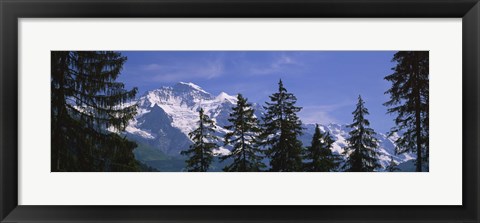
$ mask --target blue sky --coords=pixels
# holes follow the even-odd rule
[[[352,122],[352,115],[359,93],[363,97],[370,112],[369,119],[373,128],[378,132],[387,132],[393,125],[393,115],[386,114],[387,108],[382,105],[389,97],[383,93],[392,85],[382,78],[391,73],[391,69],[395,64],[391,62],[394,51],[123,51],[122,54],[129,57],[118,80],[124,82],[127,88],[138,87],[140,96],[146,91],[165,86],[171,86],[180,81],[194,83],[200,86],[206,91],[216,95],[223,91],[232,95],[242,93],[251,102],[264,104],[270,94],[274,93],[278,88],[278,79],[282,79],[287,90],[295,94],[298,100],[297,105],[304,108],[299,114],[304,123],[318,123],[325,124],[332,123],[347,124]]]

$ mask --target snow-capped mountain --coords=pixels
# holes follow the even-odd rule
[[[129,125],[126,129],[126,134],[128,138],[136,141],[139,145],[135,152],[137,159],[146,162],[169,159],[173,157],[179,157],[181,151],[187,149],[191,142],[187,134],[195,129],[198,121],[198,109],[203,108],[205,113],[215,121],[218,135],[222,136],[228,131],[222,127],[230,124],[228,120],[232,107],[236,105],[237,101],[236,97],[223,92],[218,95],[213,95],[204,90],[200,87],[192,83],[181,82],[171,86],[161,88],[147,92],[136,101],[138,105],[138,113],[136,117]],[[384,134],[380,133],[376,136],[380,143],[380,147],[378,151],[381,165],[385,168],[390,162],[391,155],[397,163],[402,163],[414,158],[413,156],[408,154],[400,155],[394,155],[394,137],[388,137]],[[335,141],[332,149],[334,153],[341,154],[346,144],[346,140],[349,130],[345,125],[329,124],[320,126],[321,130],[330,132]],[[310,145],[315,126],[314,124],[304,124],[305,132],[300,138],[305,146]],[[262,116],[262,108],[259,104],[254,104],[255,114],[258,118]],[[228,148],[221,148],[214,152],[218,154],[229,154]]]
[[[215,120],[219,125],[219,132],[225,132],[218,121],[222,121],[221,117],[228,115],[228,112],[231,107],[236,104],[237,100],[235,96],[231,96],[223,92],[216,96],[211,95],[196,85],[189,83],[180,82],[172,87],[164,87],[154,90],[148,92],[137,101],[140,109],[140,116],[146,113],[156,106],[162,109],[171,119],[171,123],[172,127],[178,128],[182,133],[187,134],[196,128],[195,126],[198,119],[198,109],[203,108],[205,113]],[[216,120],[218,116],[221,120]]]
[[[188,137],[188,133],[195,129],[199,119],[198,114],[199,109],[202,108],[206,114],[215,121],[218,136],[225,135],[226,131],[223,127],[229,124],[228,120],[231,109],[238,102],[236,97],[223,92],[216,96],[207,92],[200,87],[192,83],[180,82],[170,87],[163,87],[147,92],[136,101],[138,105],[138,115],[130,124],[126,129],[127,135],[132,138],[171,156],[178,156],[182,150],[187,149],[191,141]],[[219,154],[228,154],[230,151],[222,147],[215,152]],[[260,106],[254,105],[255,109]]]
[[[377,133],[376,137],[379,143],[379,147],[377,151],[379,155],[378,158],[381,166],[385,167],[389,165],[392,157],[396,163],[402,163],[415,158],[415,156],[407,153],[399,155],[395,155],[395,140],[398,136],[394,135],[394,136],[389,137],[385,134],[381,133]],[[323,132],[329,132],[332,137],[335,141],[332,146],[332,152],[338,154],[342,154],[344,150],[343,148],[347,146],[347,142],[346,140],[349,136],[349,131],[352,130],[346,126],[348,125],[331,124],[326,125],[319,125],[320,130]],[[304,134],[301,138],[304,145],[310,145],[311,141],[315,128],[315,124],[306,124],[305,126],[306,130]]]

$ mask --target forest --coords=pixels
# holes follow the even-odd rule
[[[352,110],[348,136],[343,154],[336,154],[332,152],[333,139],[329,132],[322,131],[317,124],[309,145],[305,145],[298,139],[303,132],[302,121],[297,114],[303,109],[296,105],[297,99],[294,93],[288,91],[282,80],[275,80],[277,89],[262,106],[264,111],[261,117],[257,116],[251,102],[239,92],[236,96],[237,102],[230,112],[227,125],[222,126],[229,131],[220,137],[216,132],[215,121],[208,116],[202,108],[198,109],[198,121],[195,129],[188,133],[192,145],[180,152],[186,158],[184,171],[195,172],[208,172],[215,157],[226,164],[221,171],[230,172],[372,172],[379,170],[378,153],[379,142],[369,120],[368,102],[358,94],[356,106]],[[126,89],[125,84],[117,80],[127,59],[120,52],[106,51],[51,51],[51,172],[136,172],[163,171],[151,167],[135,159],[134,151],[138,144],[121,134],[136,115],[138,105],[130,102],[137,96],[138,88]],[[429,51],[399,51],[394,54],[392,72],[383,78],[392,85],[385,93],[390,99],[383,104],[387,109],[387,113],[394,115],[394,124],[388,134],[397,134],[395,154],[411,153],[415,154],[415,167],[418,172],[425,171],[424,164],[429,162]],[[225,155],[214,154],[214,150],[220,147],[232,148],[230,153]],[[398,170],[397,163],[393,159],[386,169],[392,172]]]

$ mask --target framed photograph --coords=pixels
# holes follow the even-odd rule
[[[480,6],[476,0],[468,1],[301,1],[240,2],[236,1],[90,1],[84,0],[46,1],[1,1],[1,88],[0,139],[1,151],[0,218],[2,222],[112,222],[156,222],[215,221],[276,222],[280,221],[353,222],[479,222],[479,147],[478,143],[479,47]]]

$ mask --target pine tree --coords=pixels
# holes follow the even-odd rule
[[[292,93],[288,93],[281,80],[280,79],[278,86],[278,92],[271,95],[270,98],[271,102],[266,102],[266,106],[264,106],[265,112],[262,125],[263,129],[262,136],[263,141],[262,144],[266,149],[265,153],[270,159],[270,171],[279,172],[298,171],[302,171],[302,159],[301,155],[302,151],[302,143],[298,138],[302,133],[301,122],[297,115],[301,108],[295,106],[296,98]]]
[[[189,137],[193,142],[189,150],[182,151],[181,154],[189,157],[186,161],[187,165],[186,170],[190,172],[206,172],[209,168],[213,159],[213,149],[218,147],[215,142],[219,139],[213,134],[215,131],[215,126],[213,120],[210,119],[208,115],[204,114],[204,110],[200,107],[199,114],[198,128],[189,133]]]
[[[262,162],[261,151],[258,145],[258,139],[260,131],[258,119],[255,117],[253,108],[241,94],[238,94],[237,98],[238,100],[236,106],[232,108],[232,112],[228,121],[233,124],[225,127],[226,129],[232,131],[225,134],[224,138],[225,142],[225,145],[232,145],[233,149],[231,153],[221,158],[222,161],[229,158],[233,159],[233,163],[225,167],[223,171],[234,172],[257,172],[266,166]]]
[[[397,168],[398,165],[394,160],[392,156],[390,156],[391,160],[388,166],[387,166],[385,170],[389,172],[395,172],[399,170],[398,166]]]
[[[428,101],[429,93],[429,51],[399,51],[394,56],[392,60],[398,64],[392,70],[395,72],[385,77],[385,80],[392,82],[392,87],[385,93],[390,95],[390,100],[383,104],[389,107],[388,113],[393,113],[398,115],[395,119],[396,126],[391,129],[391,134],[401,132],[400,136],[396,141],[396,153],[401,154],[407,152],[411,152],[416,153],[417,157],[416,164],[416,171],[421,172],[422,168],[423,162],[428,162],[429,146],[429,124],[428,120],[429,116],[429,105]]]
[[[304,171],[311,172],[328,172],[335,171],[339,164],[339,158],[331,152],[331,148],[334,141],[331,137],[329,133],[322,134],[317,123],[315,130],[312,140],[311,146],[307,147],[304,156],[304,160],[307,160],[304,166]]]
[[[355,172],[371,172],[380,167],[377,160],[377,154],[375,150],[378,146],[377,139],[373,136],[376,134],[373,129],[369,128],[370,123],[364,116],[370,114],[364,104],[364,102],[360,95],[359,96],[355,111],[351,113],[354,115],[352,124],[347,126],[352,129],[349,133],[349,137],[347,140],[348,145],[344,151],[344,155],[348,155],[347,159],[343,167],[346,171]]]
[[[104,51],[51,51],[51,140],[52,144],[51,155],[51,171],[136,171],[138,167],[132,152],[137,145],[107,130],[107,128],[122,132],[126,126],[136,113],[136,105],[126,105],[130,100],[134,99],[137,92],[136,88],[128,91],[124,89],[124,84],[120,82],[115,82],[120,73],[127,58],[116,52]]]

